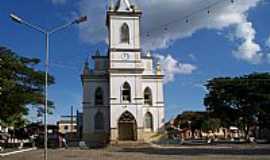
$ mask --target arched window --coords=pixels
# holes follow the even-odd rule
[[[148,111],[145,115],[144,123],[144,127],[145,131],[153,131],[153,118],[151,113],[149,112]]]
[[[144,91],[144,104],[151,105],[152,105],[152,93],[150,88],[148,86]]]
[[[95,105],[103,105],[103,92],[101,88],[99,87],[98,87],[95,92]]]
[[[131,102],[131,90],[130,86],[126,81],[122,87],[122,100],[125,101]]]
[[[95,116],[95,121],[94,119],[95,123],[95,130],[104,130],[104,118],[102,113],[100,112],[98,112]]]
[[[129,43],[130,41],[130,34],[128,25],[125,23],[121,26],[121,33],[120,40],[121,38],[121,43]]]

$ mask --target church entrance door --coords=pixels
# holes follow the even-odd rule
[[[119,139],[121,141],[136,141],[137,139],[137,127],[136,120],[133,115],[129,112],[124,112],[119,119],[118,123]]]

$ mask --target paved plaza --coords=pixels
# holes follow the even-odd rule
[[[193,146],[165,147],[155,147],[148,145],[127,145],[119,145],[109,146],[103,149],[99,149],[81,150],[77,148],[69,149],[63,149],[49,150],[49,154],[48,159],[51,160],[258,160],[270,160],[270,145],[237,145],[229,146],[231,145],[213,146]],[[13,155],[4,157],[0,157],[0,159],[7,160],[43,160],[43,150],[36,150]]]

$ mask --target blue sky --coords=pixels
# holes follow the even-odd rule
[[[165,85],[166,117],[168,119],[185,110],[204,110],[203,99],[206,93],[203,84],[209,79],[218,76],[233,76],[246,74],[254,72],[267,72],[270,68],[269,58],[270,46],[266,43],[270,36],[270,2],[266,0],[249,0],[234,4],[236,8],[225,7],[220,10],[219,6],[211,8],[211,16],[203,12],[189,17],[190,25],[180,21],[184,15],[190,15],[190,11],[199,9],[210,4],[212,0],[205,1],[191,0],[187,3],[182,0],[177,1],[168,0],[164,8],[164,1],[146,2],[141,0],[137,0],[138,5],[143,9],[142,26],[143,33],[150,32],[150,40],[142,39],[144,51],[150,49],[156,55],[163,65],[165,73],[170,77]],[[49,96],[56,104],[55,114],[49,117],[52,124],[62,115],[69,114],[71,104],[77,109],[82,110],[81,105],[82,86],[80,80],[80,74],[83,63],[89,54],[93,54],[98,47],[105,54],[107,47],[105,40],[106,31],[104,27],[106,2],[105,0],[13,0],[4,0],[0,6],[0,45],[7,47],[21,55],[31,57],[37,57],[44,61],[44,38],[41,34],[14,23],[9,18],[9,14],[13,12],[27,20],[46,28],[50,28],[62,24],[79,15],[85,15],[89,16],[89,21],[81,26],[74,26],[64,31],[59,32],[51,37],[50,64],[50,72],[56,79],[56,84],[49,88]],[[171,21],[173,26],[167,25],[168,31],[164,32],[162,28]],[[32,113],[29,119],[35,119]],[[153,27],[156,31],[151,33]],[[38,67],[43,69],[43,64]],[[224,20],[219,17],[226,17]]]

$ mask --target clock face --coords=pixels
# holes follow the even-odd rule
[[[129,58],[129,54],[127,53],[123,53],[121,56],[122,59],[124,60],[128,60]]]

